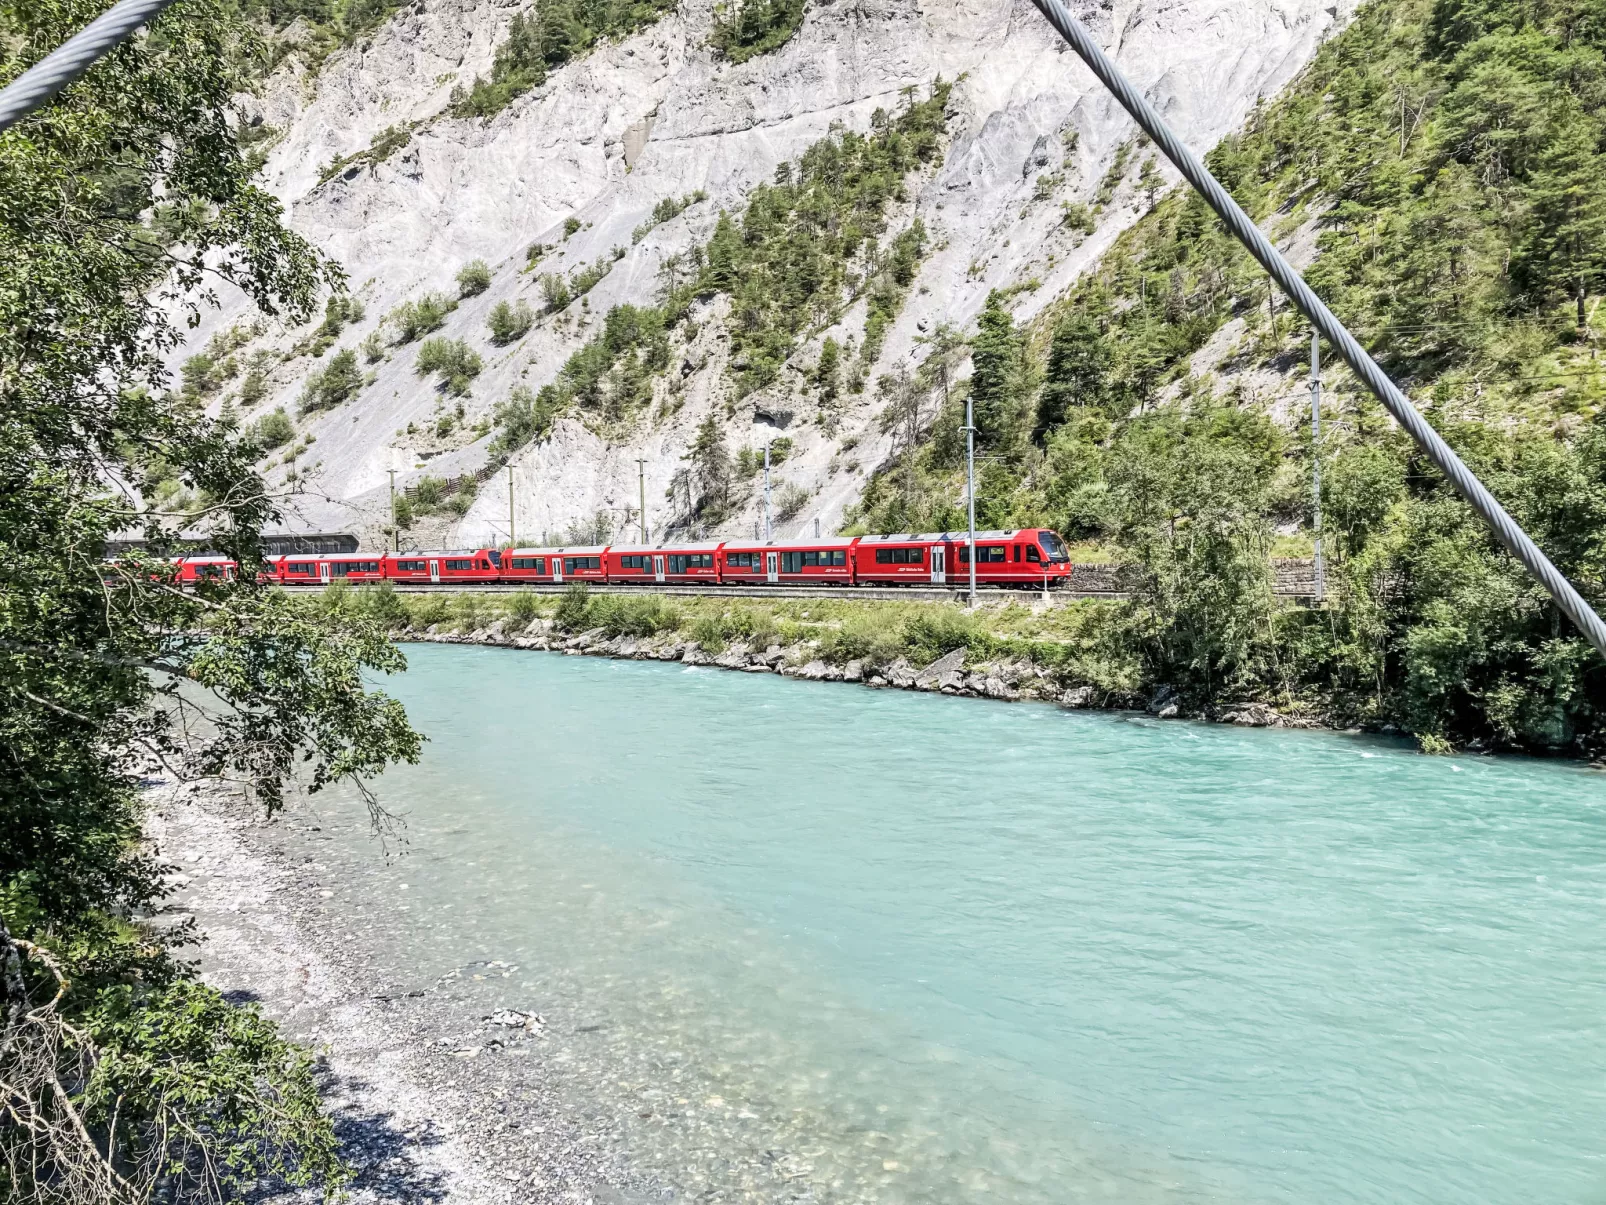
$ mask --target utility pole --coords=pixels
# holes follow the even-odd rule
[[[968,605],[973,611],[977,605],[976,588],[975,500],[974,485],[974,429],[972,398],[966,395],[966,409],[967,475],[968,545],[969,575]]]
[[[1325,570],[1322,543],[1321,480],[1320,456],[1321,452],[1321,416],[1320,412],[1321,392],[1319,333],[1313,330],[1311,341],[1311,378],[1310,382],[1312,435],[1312,491],[1314,542],[1314,596],[1318,605],[1323,602],[1325,590]]]
[[[646,459],[637,457],[640,497],[640,528],[641,540],[644,545],[649,543],[648,529],[646,522],[645,493],[644,466]]]
[[[399,542],[399,528],[397,522],[395,484],[395,477],[396,469],[389,469],[390,513],[396,553],[400,551]]]
[[[771,510],[770,469],[770,441],[766,440],[764,447],[764,539],[766,543],[772,541]]]
[[[510,546],[516,547],[515,511],[514,474],[513,467],[510,463],[507,468],[508,476],[508,487]]]

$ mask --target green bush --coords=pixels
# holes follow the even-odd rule
[[[918,659],[928,662],[958,648],[969,648],[979,653],[986,653],[990,638],[975,616],[954,608],[944,607],[921,610],[907,617],[903,625],[903,642]]]
[[[590,623],[592,600],[589,588],[583,581],[569,585],[560,598],[554,614],[554,625],[558,630],[572,633],[587,630],[595,624]]]
[[[462,340],[454,340],[438,336],[426,340],[420,347],[415,367],[419,375],[440,374],[446,392],[456,397],[468,394],[472,381],[482,370],[482,359]]]
[[[725,630],[720,616],[706,615],[700,617],[693,623],[690,633],[691,637],[704,652],[717,653],[724,651],[727,641]]]
[[[440,328],[448,315],[458,306],[455,300],[439,293],[425,293],[415,301],[404,302],[386,317],[395,330],[398,344],[407,344]]]
[[[362,388],[364,381],[355,352],[348,348],[337,352],[325,368],[309,375],[300,399],[300,411],[303,415],[337,407],[353,397]]]
[[[885,665],[904,655],[907,650],[905,631],[898,621],[897,614],[889,609],[877,608],[853,614],[844,619],[839,627],[825,633],[821,638],[821,655],[825,660],[839,664],[859,660],[873,666]]]
[[[507,607],[510,617],[523,623],[527,624],[539,616],[541,609],[540,597],[532,591],[526,589],[515,592],[508,600]]]
[[[522,337],[533,324],[535,316],[527,301],[520,299],[515,302],[501,300],[493,308],[488,317],[487,322],[494,345],[504,346]]]
[[[490,268],[483,259],[475,259],[462,267],[456,277],[460,298],[467,298],[479,295],[490,287],[492,276]]]
[[[615,638],[621,636],[646,637],[677,629],[681,622],[681,616],[675,607],[660,595],[615,595],[596,598],[591,603],[589,622],[592,627],[601,627],[607,636]]]
[[[421,630],[446,621],[450,613],[448,601],[444,595],[436,593],[409,595],[403,599],[403,605],[411,627]]]
[[[548,273],[540,277],[540,281],[546,312],[551,313],[560,312],[568,306],[573,299],[567,281],[560,274]]]
[[[354,608],[357,613],[371,619],[389,629],[405,626],[409,618],[407,609],[392,583],[387,580],[364,585],[354,591]]]
[[[710,44],[720,56],[735,64],[777,49],[786,43],[802,24],[805,7],[804,0],[740,0],[734,15],[723,5],[717,8]]]
[[[471,631],[485,626],[491,609],[491,602],[488,596],[477,593],[460,593],[453,598],[452,607],[453,618],[459,631]]]
[[[282,407],[264,415],[247,429],[246,438],[253,443],[264,453],[288,444],[295,438],[296,432],[293,423]]]

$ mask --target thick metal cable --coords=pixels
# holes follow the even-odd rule
[[[154,18],[176,0],[121,0],[65,43],[0,91],[0,134],[55,96],[86,72],[97,60],[143,25]]]
[[[1606,656],[1606,625],[1340,322],[1203,165],[1175,136],[1159,115],[1109,59],[1085,27],[1057,0],[1032,0],[1047,19],[1265,269],[1489,525],[1502,545],[1528,569],[1596,649]]]

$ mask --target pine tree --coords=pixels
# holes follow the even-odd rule
[[[1054,330],[1047,365],[1045,382],[1039,396],[1033,437],[1035,442],[1042,443],[1053,429],[1065,421],[1074,405],[1103,405],[1111,391],[1109,377],[1114,357],[1095,317],[1083,310],[1075,310],[1061,321]]]
[[[971,388],[978,439],[983,446],[996,449],[1008,444],[1016,430],[1023,377],[1023,336],[1004,307],[1004,296],[996,290],[990,293],[985,307],[978,319],[978,332],[971,342],[972,364]]]

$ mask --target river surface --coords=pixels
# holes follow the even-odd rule
[[[579,1109],[616,1115],[627,1160],[686,1199],[897,1203],[1062,1202],[1602,1202],[1606,1193],[1606,776],[1574,766],[1512,759],[1422,757],[1403,745],[1338,734],[1247,730],[850,687],[663,664],[415,645],[409,672],[387,684],[430,738],[423,763],[382,780],[385,803],[408,817],[408,852],[386,863],[362,832],[352,800],[323,802],[346,872],[332,904],[355,915],[383,973],[420,982],[479,958],[488,1003],[536,1009],[549,1023],[537,1056]]]

